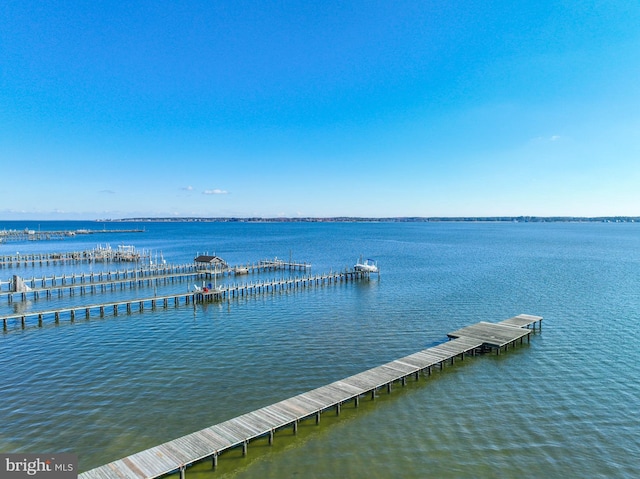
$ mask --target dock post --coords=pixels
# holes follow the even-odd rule
[[[242,446],[242,455],[245,456],[247,455],[248,443],[248,441],[244,440]]]
[[[186,468],[183,464],[180,468],[180,479],[185,479],[185,470]]]
[[[274,431],[272,428],[269,432],[269,445],[273,445],[274,435]]]
[[[293,431],[294,435],[297,434],[298,428],[298,420],[295,420],[293,423]]]
[[[212,460],[212,469],[216,470],[218,463],[218,455],[217,453],[213,455]]]

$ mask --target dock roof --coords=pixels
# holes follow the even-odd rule
[[[207,255],[199,255],[193,260],[198,263],[220,264],[226,264],[226,262],[221,258],[217,256]]]

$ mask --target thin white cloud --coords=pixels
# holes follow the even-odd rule
[[[189,185],[190,186],[183,187],[180,189],[187,191],[192,191],[194,190],[193,186]]]
[[[208,195],[221,195],[228,194],[228,191],[220,189],[213,189],[211,190],[205,190],[204,189],[203,194]]]
[[[528,142],[531,144],[547,144],[552,143],[559,142],[565,139],[567,137],[563,137],[560,135],[553,135],[549,136],[541,136],[533,138]]]

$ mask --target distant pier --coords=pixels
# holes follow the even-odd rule
[[[70,322],[74,322],[76,318],[81,317],[88,319],[97,312],[101,318],[111,312],[116,316],[125,309],[128,314],[134,311],[143,312],[148,306],[152,310],[161,305],[166,308],[170,304],[177,306],[181,304],[194,304],[268,293],[353,281],[369,278],[368,274],[352,270],[342,272],[321,274],[261,281],[226,284],[211,288],[204,288],[198,291],[100,303],[47,310],[20,313],[0,317],[3,323],[3,329],[7,331],[9,322],[19,322],[22,328],[26,327],[28,322],[37,320],[37,325],[42,327],[45,321],[52,318],[57,325],[63,317],[68,317]],[[185,276],[193,276],[195,273],[180,273],[154,278],[127,279],[119,280],[119,285],[132,285],[139,281],[160,280],[165,281]],[[106,283],[82,283],[71,286],[72,289],[80,286],[82,295],[88,288],[92,291],[99,287],[107,287]],[[11,298],[13,294],[19,294],[24,298],[28,293],[7,293]],[[51,296],[51,287],[47,290]]]
[[[32,267],[45,265],[90,263],[121,262],[147,262],[151,260],[150,252],[144,251],[137,251],[131,246],[119,246],[114,250],[108,245],[88,250],[69,252],[47,253],[23,254],[18,253],[10,255],[4,255],[0,256],[0,268],[5,267],[9,268]]]
[[[0,242],[42,241],[45,240],[61,240],[79,235],[102,234],[133,233],[142,233],[145,229],[127,229],[99,230],[85,229],[48,231],[34,230],[27,228],[23,230],[0,230]]]
[[[103,292],[109,289],[113,291],[119,285],[122,289],[126,286],[132,288],[137,286],[166,284],[190,278],[200,281],[209,280],[214,280],[221,277],[234,275],[238,276],[280,270],[307,270],[311,266],[307,263],[295,263],[273,260],[262,260],[258,262],[213,269],[199,264],[191,263],[180,265],[170,265],[160,264],[107,272],[76,273],[67,275],[56,275],[26,278],[16,275],[5,281],[0,281],[0,298],[6,295],[10,303],[16,299],[25,301],[29,298],[52,297],[56,292],[59,298],[63,291],[68,291],[71,296],[76,292],[83,294],[87,292],[95,293],[99,290]],[[44,255],[32,255],[32,261],[51,261]]]
[[[319,425],[321,414],[331,410],[340,415],[341,406],[352,401],[357,408],[360,400],[367,397],[375,401],[376,393],[381,387],[391,393],[393,383],[399,382],[404,386],[408,378],[418,381],[422,375],[429,376],[434,366],[443,369],[445,364],[453,364],[457,357],[464,361],[465,356],[474,356],[478,353],[505,350],[529,340],[537,324],[541,331],[542,317],[522,314],[496,324],[483,322],[449,333],[449,341],[352,376],[259,409],[82,473],[78,479],[152,479],[179,472],[181,479],[185,479],[189,465],[209,459],[213,468],[217,468],[219,456],[230,449],[241,447],[243,455],[248,454],[248,446],[252,440],[268,436],[269,444],[273,443],[276,432],[286,428],[292,428],[295,435],[300,421],[311,419]]]

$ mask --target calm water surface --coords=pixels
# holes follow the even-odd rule
[[[222,456],[215,474],[208,463],[188,469],[188,478],[315,477],[424,477],[443,478],[474,477],[638,477],[640,473],[640,342],[637,332],[640,314],[640,224],[373,224],[169,224],[145,224],[146,233],[82,236],[62,241],[0,244],[0,253],[83,250],[101,244],[129,244],[159,252],[170,263],[190,262],[197,253],[214,253],[234,264],[276,257],[312,262],[314,274],[350,267],[361,254],[377,259],[382,271],[380,280],[264,295],[215,304],[163,309],[54,326],[21,328],[12,322],[0,338],[0,452],[77,452],[82,471],[445,341],[448,332],[481,320],[496,322],[521,313],[545,316],[543,331],[526,344],[504,355],[473,358],[380,397],[374,404],[363,399],[358,410],[346,405],[338,418],[326,413],[319,428],[313,421],[304,422],[296,438],[287,429],[278,433],[271,448],[262,440],[250,443],[248,457],[235,450]],[[166,291],[186,291],[191,285],[187,281],[161,288],[36,300],[0,304],[0,315],[106,301],[124,296],[145,297]],[[0,279],[115,269],[113,265],[57,265],[0,269]],[[96,223],[40,223],[41,229],[102,228]],[[270,273],[228,280],[254,281],[284,274]],[[37,229],[36,225],[0,223],[0,228]]]

